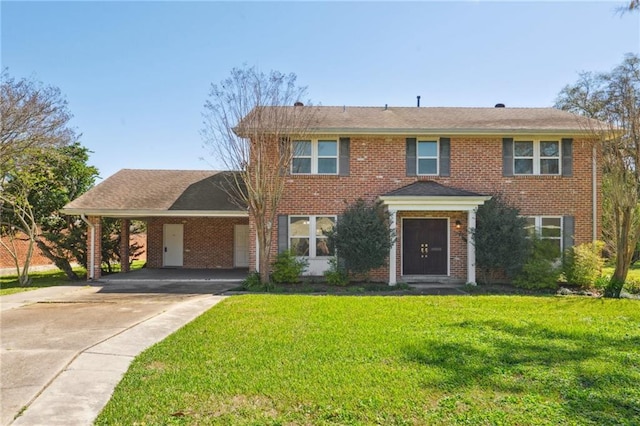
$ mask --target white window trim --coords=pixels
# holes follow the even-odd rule
[[[292,175],[339,175],[339,165],[340,143],[338,138],[315,138],[313,139],[302,139],[294,140],[290,143],[301,142],[311,142],[311,156],[296,156],[294,151],[292,155],[292,160],[295,158],[311,158],[311,169],[310,173],[301,173],[293,171],[293,160],[291,163],[290,171]],[[319,156],[318,147],[318,141],[330,141],[336,143],[336,156]],[[335,159],[336,161],[336,173],[318,173],[318,167],[319,159]]]
[[[419,176],[439,176],[439,170],[440,148],[440,142],[439,138],[433,138],[421,137],[423,138],[418,137],[416,140],[416,174]],[[420,142],[436,142],[436,156],[425,156],[421,157],[419,154],[419,146]],[[432,174],[420,173],[420,169],[419,162],[422,159],[436,159],[436,172]]]
[[[518,140],[514,139],[513,156],[513,167],[514,175],[521,176],[529,176],[533,175],[548,176],[562,176],[562,140],[554,138],[538,138],[536,139],[520,139]],[[540,142],[558,142],[558,156],[554,157],[542,156],[540,149]],[[540,171],[540,165],[543,159],[558,159],[558,173],[553,174],[545,173],[543,175]],[[515,144],[518,142],[533,142],[533,156],[516,156],[515,149]],[[533,171],[531,174],[521,173],[516,173],[516,169],[515,164],[517,159],[533,159]]]
[[[334,224],[337,223],[337,215],[323,215],[321,214],[317,215],[292,215],[288,216],[288,239],[287,241],[288,249],[291,250],[291,238],[309,238],[309,256],[297,256],[312,259],[328,259],[332,257],[331,255],[325,256],[318,256],[316,252],[317,248],[317,235],[315,234],[316,226],[316,221],[318,217],[326,217],[334,219]],[[303,236],[293,236],[291,230],[291,218],[309,218],[308,230],[308,234]]]
[[[563,244],[564,246],[564,221],[562,216],[543,215],[541,216],[524,216],[527,218],[534,218],[534,229],[535,233],[540,239],[547,240],[560,240],[560,252],[563,253],[564,249]],[[559,237],[542,237],[542,223],[543,219],[559,219],[560,227],[560,233]]]

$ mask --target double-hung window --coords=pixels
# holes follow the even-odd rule
[[[551,242],[558,248],[558,252],[562,254],[563,246],[563,238],[562,217],[550,216],[534,216],[530,217],[526,217],[526,222],[525,229],[527,229],[530,235],[536,235],[540,238]]]
[[[334,250],[329,246],[326,232],[332,230],[335,225],[336,220],[335,216],[289,216],[289,248],[297,256],[301,256],[313,258],[330,256],[334,256]]]
[[[417,144],[417,175],[438,175],[439,171],[438,156],[438,140],[424,140],[418,139]]]
[[[513,152],[514,164],[513,172],[517,175],[559,175],[561,165],[560,141],[556,140],[515,140]]]
[[[338,174],[338,141],[334,139],[318,139],[316,140],[296,140],[292,142],[293,155],[291,171],[292,174]]]

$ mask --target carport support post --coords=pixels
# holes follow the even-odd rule
[[[121,272],[129,272],[130,268],[130,253],[129,249],[130,243],[130,219],[122,219],[121,223],[120,236],[120,252]]]
[[[87,219],[90,224],[87,234],[87,244],[88,250],[87,263],[87,272],[88,270],[87,279],[90,280],[97,280],[101,278],[102,246],[101,248],[102,236],[102,218],[98,216],[89,216]]]
[[[396,268],[397,256],[397,250],[396,237],[391,246],[389,256],[389,285],[393,286],[397,284]],[[397,211],[393,209],[389,209],[389,225],[391,230],[395,236],[397,232]]]

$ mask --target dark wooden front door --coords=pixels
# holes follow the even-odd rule
[[[448,244],[447,219],[441,219],[403,219],[403,275],[447,275],[448,271]]]

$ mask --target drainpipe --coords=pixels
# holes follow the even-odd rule
[[[84,213],[81,213],[81,219],[87,224],[90,229],[91,233],[91,244],[90,253],[89,272],[89,276],[90,280],[94,280],[95,246],[95,227],[86,217]]]
[[[596,156],[597,154],[595,142],[592,148],[592,224],[592,241],[596,242],[597,238],[597,176],[597,161]]]

